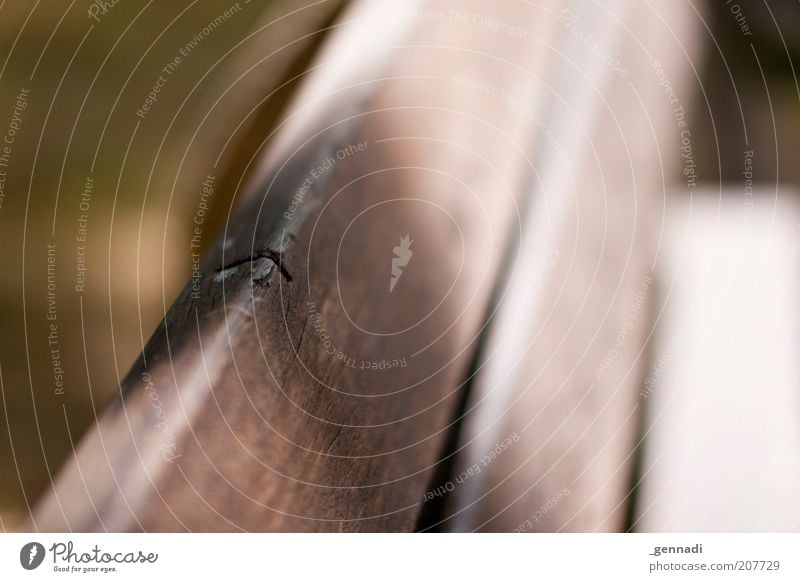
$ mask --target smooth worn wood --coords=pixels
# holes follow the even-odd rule
[[[554,131],[548,147],[537,160],[538,180],[534,185],[534,203],[524,225],[524,235],[479,366],[451,478],[469,476],[454,490],[440,519],[428,527],[452,531],[617,531],[624,529],[633,479],[640,409],[639,396],[652,326],[653,262],[657,254],[664,186],[682,169],[677,107],[688,108],[691,95],[687,75],[697,39],[689,4],[654,6],[623,0],[605,3],[575,2],[558,17],[564,31],[549,56],[560,64],[550,83],[555,95],[540,111]],[[668,85],[681,102],[669,102]]]
[[[501,5],[455,1],[419,3],[363,2],[346,14],[307,76],[305,86],[277,133],[267,138],[252,182],[195,280],[191,280],[121,387],[122,397],[103,415],[37,509],[30,527],[43,530],[262,530],[267,531],[412,530],[440,457],[509,240],[518,227],[518,204],[524,199],[532,167],[525,153],[536,133],[523,110],[497,98],[500,90],[525,103],[543,90],[538,80],[549,56],[542,48],[554,24],[542,17],[548,8],[518,1]],[[478,20],[450,17],[450,10],[522,25],[538,42],[492,30]],[[463,79],[478,80],[497,91],[466,87]],[[391,289],[393,267],[402,273]]]

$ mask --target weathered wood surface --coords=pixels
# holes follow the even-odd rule
[[[459,399],[505,251],[518,223],[517,204],[525,197],[532,167],[524,155],[536,133],[524,111],[503,102],[492,91],[469,89],[459,79],[478,80],[525,103],[543,91],[539,81],[550,57],[542,48],[556,27],[547,7],[518,2],[489,6],[484,1],[421,3],[413,8],[485,15],[525,27],[531,39],[496,32],[469,20],[401,16],[395,2],[360,3],[343,17],[280,131],[268,139],[257,174],[221,239],[205,259],[200,280],[190,282],[124,382],[121,396],[83,441],[36,511],[30,527],[41,530],[412,530]],[[393,250],[409,234],[413,256],[390,293]],[[385,370],[380,362],[403,363]],[[360,369],[365,360],[379,369]],[[291,204],[305,182],[308,188]]]
[[[241,134],[236,127],[259,101],[270,95],[265,108],[281,111],[280,101],[295,85],[277,91],[304,52],[321,36],[339,2],[335,0],[300,5],[296,0],[265,0],[250,3],[215,0],[163,4],[117,3],[100,25],[77,4],[59,0],[46,4],[3,5],[0,34],[7,64],[0,89],[1,109],[10,115],[21,86],[33,96],[25,111],[25,129],[16,137],[19,156],[9,169],[4,193],[21,192],[3,203],[1,232],[7,264],[1,285],[0,387],[5,396],[0,417],[0,529],[18,529],[82,434],[91,428],[185,284],[192,266],[189,248],[203,179],[210,173],[218,176],[213,201],[222,206],[220,225],[225,223],[223,172]],[[48,304],[41,298],[49,280],[57,280],[56,298],[60,345],[49,344]],[[160,74],[169,80],[144,119],[137,114]],[[207,36],[201,30],[228,9],[232,15]],[[55,244],[55,270],[34,268],[47,260],[49,243]],[[210,215],[203,225],[203,242],[214,243],[213,222]],[[62,374],[54,376],[50,348],[57,348]],[[182,60],[169,76],[162,69],[177,56]],[[8,53],[18,32],[21,41]],[[192,56],[180,52],[188,43]]]
[[[534,203],[525,224],[518,265],[510,272],[508,290],[500,305],[476,380],[451,479],[468,474],[449,496],[445,512],[429,528],[457,531],[618,531],[625,527],[638,433],[641,388],[652,325],[653,264],[657,256],[665,186],[679,171],[681,132],[675,110],[680,104],[688,110],[691,94],[688,76],[698,41],[690,5],[681,3],[656,6],[626,0],[610,3],[574,2],[562,21],[569,33],[561,36],[551,55],[559,69],[551,84],[556,95],[544,113],[569,166],[558,163],[557,150],[537,158],[538,181],[534,186]],[[617,67],[605,65],[583,40],[592,33],[594,45],[615,59]],[[671,104],[667,85],[680,100]]]

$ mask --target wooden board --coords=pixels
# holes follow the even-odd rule
[[[551,55],[559,67],[550,84],[555,94],[539,113],[554,130],[548,146],[538,159],[533,204],[525,223],[517,265],[509,272],[507,292],[501,300],[481,360],[449,481],[453,487],[442,512],[426,527],[449,531],[618,531],[625,528],[639,428],[639,394],[652,326],[653,261],[656,257],[665,184],[680,174],[681,134],[679,106],[688,111],[691,99],[689,76],[697,44],[696,15],[685,2],[659,6],[630,1],[605,3],[575,2],[558,18],[563,31]]]
[[[488,7],[485,3],[450,1],[397,7],[393,2],[358,3],[344,18],[314,66],[303,92],[256,164],[256,175],[223,235],[204,262],[200,277],[190,282],[124,382],[121,399],[105,413],[37,509],[30,527],[45,530],[413,530],[461,394],[501,264],[518,223],[518,205],[525,197],[531,169],[526,153],[536,133],[519,107],[509,106],[497,94],[525,103],[544,92],[539,81],[550,56],[542,49],[554,29],[548,6],[522,3]],[[405,236],[411,238],[411,255],[391,288],[393,258],[408,256]],[[490,27],[490,21],[522,26],[516,36]]]

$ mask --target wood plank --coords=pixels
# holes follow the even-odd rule
[[[659,6],[624,0],[610,3],[577,2],[559,16],[563,31],[552,49],[561,66],[550,82],[555,96],[537,113],[552,125],[553,137],[538,161],[533,204],[526,220],[517,263],[509,276],[508,290],[501,300],[482,356],[450,480],[455,484],[440,518],[427,527],[452,531],[617,531],[624,527],[638,427],[638,397],[651,321],[652,264],[656,251],[665,181],[676,175],[681,153],[680,133],[675,108],[690,101],[688,76],[697,45],[696,16],[687,2]],[[671,104],[668,88],[680,99]]]
[[[62,463],[72,455],[73,444],[92,427],[190,276],[193,237],[211,245],[216,237],[214,216],[223,227],[234,188],[226,189],[222,181],[228,161],[239,138],[238,125],[249,126],[248,112],[267,95],[269,111],[283,111],[282,98],[294,85],[275,92],[317,38],[339,4],[338,0],[299,6],[295,0],[270,0],[236,4],[228,0],[208,0],[198,3],[116,5],[99,26],[82,11],[71,10],[60,25],[70,2],[53,2],[49,11],[27,9],[13,18],[4,6],[0,37],[11,41],[22,28],[26,29],[2,80],[3,110],[13,105],[8,99],[26,87],[32,100],[25,111],[25,128],[17,135],[18,158],[9,170],[5,193],[20,192],[3,203],[4,252],[10,261],[0,283],[3,329],[0,345],[0,387],[5,393],[0,416],[0,528],[18,529]],[[222,210],[205,216],[200,237],[196,235],[202,181],[210,174],[216,175],[214,202]],[[160,74],[169,80],[143,119],[137,114]],[[48,282],[56,284],[57,321],[48,320],[48,303],[41,299]],[[36,267],[47,264],[49,245],[55,245],[54,270]],[[57,351],[60,372],[54,377],[51,348]],[[85,33],[86,38],[70,67],[66,65]],[[170,62],[170,76],[162,70]],[[57,323],[58,335],[49,327]]]
[[[518,108],[498,106],[497,96],[466,88],[454,79],[479,79],[523,101],[535,98],[547,55],[514,36],[450,14],[490,15],[498,21],[520,24],[543,43],[553,28],[540,7],[523,3],[490,7],[479,1],[420,2],[420,12],[401,17],[394,2],[361,2],[346,14],[317,63],[304,90],[260,161],[253,182],[221,239],[204,262],[201,279],[188,285],[123,384],[123,398],[106,412],[38,508],[31,527],[48,530],[411,530],[414,526],[464,381],[530,170],[525,153],[533,132]],[[394,250],[408,234],[412,255],[393,291],[390,287]],[[378,369],[360,369],[364,361]]]

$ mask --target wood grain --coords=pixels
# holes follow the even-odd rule
[[[518,224],[518,204],[524,199],[532,169],[525,153],[536,133],[523,112],[481,88],[470,89],[457,79],[474,79],[525,102],[544,92],[538,80],[547,66],[546,51],[536,49],[556,27],[543,8],[522,2],[490,7],[484,2],[421,2],[420,10],[481,14],[524,26],[538,42],[489,30],[479,22],[411,15],[401,17],[394,2],[359,3],[342,18],[277,134],[267,139],[250,184],[224,234],[203,262],[202,277],[186,287],[122,386],[121,396],[84,440],[36,511],[30,527],[41,530],[114,530],[407,531],[413,529],[456,408],[505,252]],[[405,234],[411,238],[413,255],[393,291],[389,290],[393,251]]]

